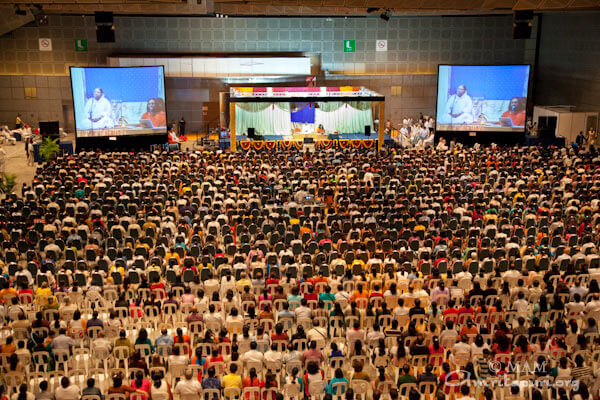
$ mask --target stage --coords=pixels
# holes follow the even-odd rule
[[[371,136],[367,136],[363,133],[334,134],[333,134],[311,133],[307,134],[276,135],[262,135],[259,137],[255,137],[254,140],[262,140],[267,141],[276,140],[297,140],[302,141],[306,138],[312,139],[316,141],[319,140],[328,140],[341,139],[354,140],[377,139],[377,135]],[[253,140],[246,135],[238,135],[238,141],[247,140]],[[389,140],[390,137],[386,135]]]
[[[237,144],[241,150],[245,151],[254,150],[258,151],[263,150],[289,150],[293,149],[300,150],[304,148],[304,140],[240,140]],[[318,139],[313,141],[315,150],[338,149],[345,149],[349,148],[356,149],[378,149],[377,143],[378,139]]]
[[[230,137],[231,150],[235,151],[238,144],[246,150],[252,148],[258,149],[263,147],[284,149],[293,147],[300,148],[305,139],[313,139],[316,148],[345,145],[350,141],[367,141],[365,147],[370,148],[372,140],[378,149],[384,144],[383,127],[379,122],[384,120],[384,96],[363,87],[230,87],[229,105]]]

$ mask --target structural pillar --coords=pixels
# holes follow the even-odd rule
[[[384,110],[385,112],[384,106],[385,102],[380,100],[379,105],[379,111],[378,140],[378,150],[381,150],[382,147],[384,142],[384,135],[385,123],[384,114],[385,116]]]
[[[230,147],[231,151],[236,151],[237,144],[236,139],[235,115],[235,103],[230,101],[229,105],[230,131]]]

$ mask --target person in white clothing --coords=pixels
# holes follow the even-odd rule
[[[436,148],[438,151],[447,151],[448,149],[448,145],[447,147],[446,141],[444,138],[440,138],[440,140],[437,145]]]
[[[400,130],[400,138],[399,136],[401,146],[404,147],[408,146],[409,140],[409,133],[407,128],[404,124]]]
[[[186,369],[185,374],[185,379],[178,382],[174,390],[174,394],[179,395],[181,400],[198,400],[202,392],[202,387],[198,380],[193,377],[193,373],[191,369]]]
[[[55,392],[55,400],[79,400],[80,396],[81,396],[81,392],[80,388],[76,385],[71,384],[69,378],[65,377],[62,377],[60,383],[61,387],[57,388]]]
[[[111,128],[114,126],[114,122],[111,117],[112,113],[112,107],[109,100],[105,97],[102,89],[97,87],[94,91],[94,96],[87,101],[84,110],[86,119],[82,124],[82,129],[100,129]]]
[[[446,120],[452,124],[469,124],[473,122],[472,109],[473,105],[471,97],[467,93],[467,89],[465,85],[461,85],[457,87],[457,92],[448,99],[446,107]]]
[[[172,396],[171,389],[167,381],[163,378],[161,373],[154,373],[153,376],[153,383],[150,390],[150,394],[152,399],[157,400],[169,400]]]
[[[6,154],[5,150],[1,147],[0,148],[0,173],[5,172],[6,160]]]

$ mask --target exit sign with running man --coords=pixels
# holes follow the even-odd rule
[[[75,47],[77,52],[86,52],[88,49],[87,44],[87,40],[85,39],[75,39]]]
[[[344,43],[344,52],[355,52],[355,40],[345,40]]]

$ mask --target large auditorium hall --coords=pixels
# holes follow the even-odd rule
[[[0,7],[0,400],[600,400],[600,139],[600,2],[596,0],[101,0],[1,1]]]

